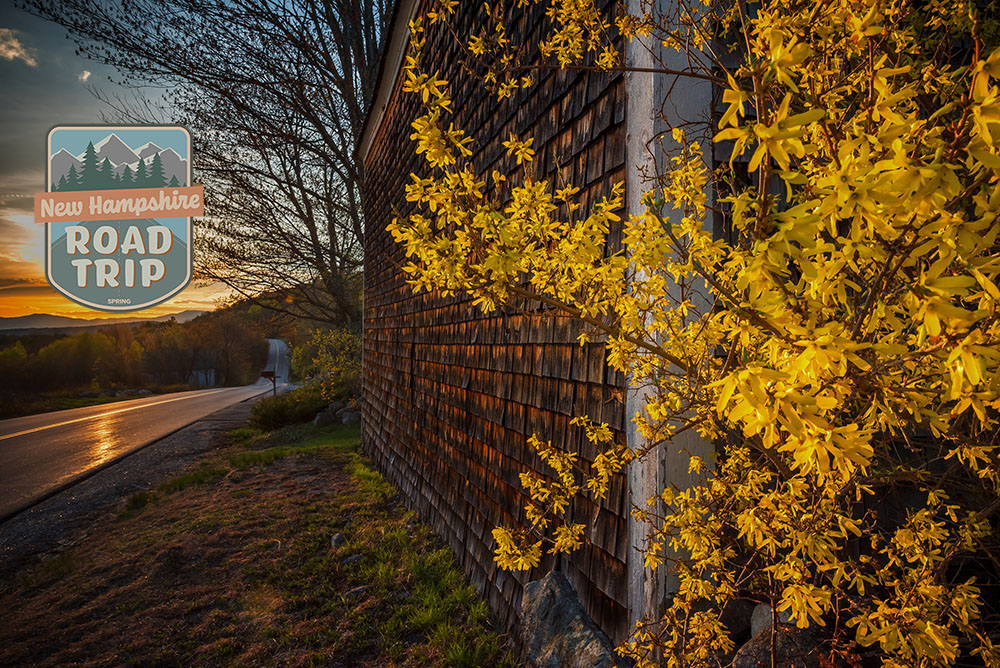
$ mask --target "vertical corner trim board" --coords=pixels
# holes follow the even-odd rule
[[[682,76],[633,71],[626,74],[626,177],[629,214],[643,214],[642,195],[652,186],[643,175],[661,172],[677,149],[670,132],[673,127],[684,127],[688,136],[698,140],[702,146],[712,146],[712,85],[709,81]],[[629,470],[629,503],[644,508],[648,500],[658,498],[665,487],[687,488],[693,482],[688,470],[689,456],[696,455],[711,463],[714,446],[700,437],[694,430],[688,430],[661,446],[641,460],[634,461]],[[643,618],[658,618],[679,586],[675,577],[645,568],[642,549],[651,526],[637,521],[629,514],[628,583],[628,609],[630,627]],[[654,69],[657,65],[679,73],[691,66],[686,56],[651,39],[637,37],[625,45],[627,67]],[[626,436],[629,447],[639,448],[646,444],[631,419],[645,406],[645,390],[629,377],[627,391],[626,416]],[[668,206],[660,214],[678,223],[682,213]],[[629,11],[641,14],[646,0],[628,0]],[[709,295],[707,284],[701,292]],[[671,0],[658,0],[662,6]]]

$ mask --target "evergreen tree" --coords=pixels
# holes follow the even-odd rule
[[[54,190],[58,192],[59,191],[64,191],[68,190],[68,186],[67,175],[63,174],[60,178],[57,185],[54,185]]]
[[[100,163],[100,175],[98,181],[101,188],[116,188],[116,182],[113,170],[113,165],[107,157]]]
[[[144,188],[149,187],[153,187],[150,172],[150,165],[143,160],[140,160],[136,167],[137,171],[136,186]]]
[[[171,187],[172,188],[177,187],[181,186],[180,185],[177,179],[176,175],[172,175],[170,181],[167,185],[167,187]]]
[[[163,187],[166,183],[166,179],[162,161],[159,153],[155,153],[149,169],[149,183],[148,187]]]
[[[65,178],[65,191],[72,191],[81,190],[81,180],[75,166],[71,164],[70,169]]]
[[[89,142],[83,160],[82,174],[78,177],[79,189],[100,189],[100,170],[96,151],[92,142]]]

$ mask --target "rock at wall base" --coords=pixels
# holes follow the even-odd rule
[[[552,572],[540,580],[526,584],[523,592],[521,612],[521,622],[524,665],[530,668],[611,668],[617,663],[613,643],[589,617],[580,602],[570,582],[562,573]]]
[[[334,423],[334,417],[326,410],[322,410],[317,413],[312,424],[316,427],[323,427]]]
[[[770,627],[773,621],[771,605],[762,603],[754,606],[751,618],[751,628],[750,632],[751,636],[755,636],[765,629]],[[779,623],[784,624],[791,624],[790,614],[788,610],[783,611],[779,611],[778,618]]]
[[[813,633],[789,625],[779,624],[775,650],[776,658],[775,665],[785,668],[821,668],[819,641]],[[771,627],[767,627],[755,635],[737,651],[731,664],[731,668],[756,668],[771,666]]]
[[[727,630],[730,637],[738,646],[751,638],[753,634],[751,630],[751,620],[756,604],[752,601],[741,599],[731,599],[725,605],[720,614],[720,620]]]

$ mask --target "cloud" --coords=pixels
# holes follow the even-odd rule
[[[35,165],[30,169],[21,170],[13,169],[5,169],[0,165],[0,217],[4,217],[12,213],[11,209],[20,212],[33,212],[33,194],[45,191],[45,183],[44,146],[36,139],[33,158]],[[0,246],[2,246],[2,237],[0,237]]]
[[[9,252],[14,246],[18,247],[33,242],[32,228],[26,226],[20,223],[11,216],[11,212],[0,208],[0,258]]]
[[[0,306],[6,306],[5,301],[12,298],[23,297],[28,297],[51,294],[55,291],[42,279],[34,280],[25,278],[21,279],[12,279],[0,278]]]
[[[88,70],[83,70],[77,77],[80,82],[84,82],[88,81],[92,73]]]
[[[7,28],[0,28],[0,58],[11,61],[20,60],[29,66],[36,68],[37,64],[34,51],[22,45],[17,36],[20,32]]]
[[[0,302],[12,294],[9,289],[21,289],[38,286],[45,284],[45,279],[40,266],[36,263],[28,261],[15,253],[0,254]]]

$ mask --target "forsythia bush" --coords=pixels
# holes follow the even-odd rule
[[[607,426],[576,420],[603,452],[593,463],[531,439],[552,475],[523,474],[530,527],[496,529],[498,563],[509,569],[537,566],[543,551],[572,552],[586,532],[564,516],[574,494],[606,494],[608,482],[637,456],[652,456],[681,430],[693,429],[717,446],[714,462],[691,458],[692,486],[667,488],[635,515],[651,523],[646,564],[675,573],[680,585],[661,619],[644,619],[623,649],[643,665],[706,665],[733,646],[718,612],[735,596],[770,601],[799,627],[820,627],[826,653],[852,663],[877,655],[886,666],[954,665],[961,657],[1000,667],[996,578],[1000,471],[996,424],[1000,401],[1000,101],[1000,50],[989,52],[974,4],[944,0],[845,0],[651,4],[641,15],[604,16],[589,0],[538,0],[549,7],[542,57],[558,65],[626,69],[616,44],[637,39],[696,52],[689,75],[714,81],[723,95],[714,141],[733,144],[730,166],[713,170],[700,143],[674,128],[671,157],[644,197],[645,210],[626,215],[621,184],[588,211],[579,211],[576,187],[534,178],[532,138],[512,136],[504,143],[519,175],[473,172],[474,140],[452,124],[449,84],[421,67],[426,30],[454,14],[457,3],[446,1],[413,25],[405,86],[424,103],[412,137],[429,168],[406,188],[418,211],[389,227],[410,258],[406,270],[415,289],[469,295],[488,312],[514,299],[532,299],[576,316],[607,337],[608,365],[625,372],[649,399],[635,423],[652,447],[642,454],[614,442]],[[503,25],[504,7],[487,7],[486,31],[460,38],[499,100],[534,84],[517,58],[528,52]],[[714,238],[705,219],[720,204],[730,212],[731,240]],[[624,250],[610,253],[605,243],[611,225],[623,226]],[[509,197],[497,197],[504,180],[509,180]]]

